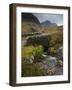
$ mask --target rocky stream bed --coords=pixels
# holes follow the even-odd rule
[[[47,55],[43,54],[42,57],[43,55],[43,60],[42,58],[41,62],[39,62],[33,63],[33,58],[34,60],[33,56],[31,60],[30,58],[30,63],[31,63],[35,64],[39,66],[39,69],[43,70],[43,74],[44,76],[49,75],[63,75],[63,66],[62,53],[62,47],[60,47],[58,51],[57,57],[51,56],[52,55]]]

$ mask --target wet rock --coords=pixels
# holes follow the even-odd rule
[[[48,56],[42,61],[45,65],[46,63],[48,67],[52,67],[56,66],[57,62],[57,61],[56,57]]]

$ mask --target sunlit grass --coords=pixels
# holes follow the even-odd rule
[[[33,52],[33,48],[35,47],[31,46],[25,46],[23,47],[22,48],[22,57],[25,58],[30,58],[30,56],[31,56]]]

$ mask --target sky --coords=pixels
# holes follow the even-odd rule
[[[43,22],[47,20],[51,21],[52,23],[56,23],[58,26],[63,25],[63,15],[61,14],[52,14],[48,13],[50,14],[46,13],[32,13],[40,20],[38,21]]]

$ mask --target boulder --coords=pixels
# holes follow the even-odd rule
[[[42,62],[43,64],[42,65],[44,66],[42,66],[45,71],[46,71],[46,75],[53,75],[55,71],[55,66],[56,68],[57,62],[56,57],[49,56],[45,58]]]
[[[57,62],[57,61],[56,57],[48,56],[45,58],[44,59],[42,62],[45,64],[47,64],[47,66],[52,67],[56,66]]]

